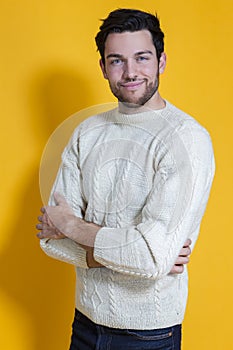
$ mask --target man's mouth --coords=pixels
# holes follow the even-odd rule
[[[125,89],[130,90],[135,90],[141,86],[144,82],[144,80],[139,80],[141,81],[135,81],[127,82],[123,83],[125,82],[118,84]]]

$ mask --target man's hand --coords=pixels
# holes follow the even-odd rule
[[[170,272],[172,274],[181,274],[184,270],[184,265],[189,263],[189,257],[191,253],[191,247],[190,249],[191,241],[190,239],[187,239],[184,245],[181,250],[179,255],[175,263]]]
[[[56,206],[52,206],[42,207],[41,211],[43,215],[39,216],[38,219],[40,223],[36,225],[36,229],[42,230],[36,236],[41,239],[43,238],[54,239],[62,239],[66,237],[74,225],[76,220],[79,219],[75,215],[63,196],[59,194],[53,194],[57,204]]]
[[[54,197],[57,204],[56,206],[50,206],[44,207],[40,210],[44,215],[37,217],[40,223],[36,225],[36,229],[42,230],[36,235],[40,239],[46,238],[51,239],[61,239],[66,237],[71,239],[80,245],[87,250],[90,248],[94,247],[94,243],[96,235],[98,231],[101,227],[93,223],[87,222],[76,216],[63,195],[55,192]]]
[[[42,215],[38,217],[39,223],[35,227],[41,231],[36,235],[40,239],[46,238],[49,239],[62,239],[67,237],[75,241],[87,251],[87,260],[89,267],[100,267],[102,265],[95,261],[93,255],[93,248],[96,234],[101,227],[95,224],[86,222],[80,218],[76,217],[73,211],[68,204],[63,196],[55,192],[54,197],[57,203],[57,206],[49,206],[41,208]],[[175,263],[170,272],[172,274],[181,274],[184,270],[184,265],[189,263],[189,256],[191,253],[190,244],[191,246],[191,240],[187,239]]]
[[[64,234],[59,231],[57,227],[53,224],[48,215],[46,211],[46,208],[42,207],[44,208],[41,208],[42,215],[38,217],[38,221],[41,222],[35,226],[39,230],[41,230],[37,235],[38,238],[41,239],[45,238],[50,239],[62,239],[66,237]]]

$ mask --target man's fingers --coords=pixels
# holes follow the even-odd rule
[[[178,265],[188,264],[190,260],[188,256],[182,257],[184,256],[179,256],[176,261],[175,264]]]
[[[51,225],[51,223],[47,214],[46,212],[44,215],[42,215],[38,216],[38,221],[44,224]]]
[[[188,264],[190,260],[189,255],[190,257],[191,251],[191,250],[190,246],[192,242],[191,239],[187,239],[184,244],[176,261],[170,272],[170,273],[175,274],[179,274],[183,273],[184,269],[184,265]]]
[[[179,274],[183,273],[184,269],[184,266],[182,265],[174,265],[171,271],[170,272],[170,273],[175,274]]]
[[[40,238],[52,238],[52,236],[54,232],[55,231],[51,231],[51,229],[47,226],[43,224],[37,224],[36,227],[38,230],[42,230],[41,231],[37,233],[37,237]]]
[[[189,256],[191,254],[191,250],[190,247],[184,247],[186,248],[183,247],[180,252],[179,256]]]
[[[49,225],[45,222],[42,221],[42,222],[36,225],[36,228],[39,230],[41,230],[45,232],[51,231],[55,231],[53,227]]]
[[[36,227],[38,228],[36,229],[41,229],[41,231],[37,233],[37,237],[40,239],[46,238],[53,239],[61,239],[66,237],[62,234],[61,234],[53,229],[52,229],[49,227],[43,227],[42,230],[39,226],[41,225],[39,223]]]
[[[38,232],[36,236],[40,239],[46,238],[53,239],[62,239],[66,237],[66,236],[49,223],[47,223],[42,220],[41,222],[36,225],[36,228],[41,231],[39,232]]]
[[[184,245],[184,247],[186,247],[190,246],[192,242],[191,239],[188,238],[185,242]]]
[[[42,230],[43,227],[42,224],[37,224],[36,227],[37,229]]]

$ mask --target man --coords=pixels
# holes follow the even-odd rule
[[[207,131],[192,118],[172,105],[161,97],[158,90],[160,74],[164,71],[166,64],[162,31],[157,17],[138,10],[121,9],[112,12],[104,21],[95,39],[101,56],[100,64],[104,77],[109,83],[111,91],[119,101],[118,108],[89,118],[76,129],[62,156],[62,163],[52,190],[49,206],[43,208],[37,227],[40,231],[41,247],[48,255],[75,265],[77,273],[76,309],[70,349],[181,349],[181,329],[187,298],[187,264],[189,260],[191,240],[193,246],[197,238],[201,221],[207,201],[214,173],[214,162],[211,142]]]

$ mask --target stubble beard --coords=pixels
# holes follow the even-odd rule
[[[113,94],[118,100],[120,102],[124,105],[129,108],[137,108],[145,105],[154,95],[157,91],[159,86],[159,74],[157,74],[155,81],[147,85],[145,81],[146,87],[145,91],[141,97],[134,101],[134,98],[127,98],[121,93],[120,89],[118,89],[114,87],[109,84],[111,90]]]

